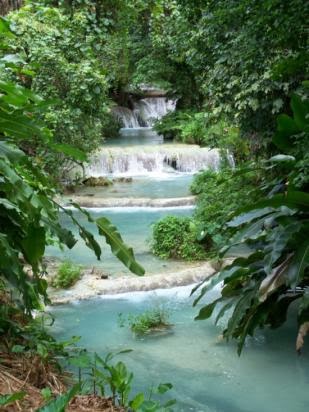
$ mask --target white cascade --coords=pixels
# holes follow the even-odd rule
[[[162,118],[164,116],[169,112],[174,111],[176,107],[176,100],[168,99],[164,97],[149,97],[140,100],[134,104],[134,108],[135,108],[134,112],[139,120],[140,124],[148,127],[152,127],[155,121]]]
[[[121,122],[124,128],[138,128],[140,127],[138,119],[134,111],[133,111],[128,108],[120,106],[119,106],[112,108],[112,112],[115,117]]]
[[[135,146],[121,147],[111,147],[101,148],[92,158],[90,162],[85,168],[86,175],[96,177],[110,175],[110,174],[123,176],[125,175],[129,176],[148,175],[152,176],[168,174],[180,172],[185,173],[194,173],[202,170],[209,169],[218,170],[220,166],[220,154],[217,149],[201,148],[196,145],[190,145],[175,144],[171,145]]]
[[[121,122],[124,128],[129,128],[152,127],[155,121],[162,118],[164,116],[169,112],[174,111],[176,107],[176,100],[167,99],[166,97],[149,97],[140,100],[134,103],[134,109],[132,110],[126,107],[118,106],[113,108],[112,112],[117,119]]]

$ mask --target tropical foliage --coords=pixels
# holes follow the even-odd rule
[[[268,172],[267,186],[268,192],[267,196],[238,210],[238,213],[227,224],[235,232],[229,244],[222,251],[223,256],[240,247],[243,255],[237,258],[214,277],[211,281],[204,284],[195,303],[199,302],[208,290],[218,283],[223,282],[221,296],[201,308],[197,319],[209,318],[218,304],[220,309],[216,317],[216,323],[228,310],[230,314],[228,322],[223,334],[227,339],[235,338],[239,341],[238,349],[239,355],[242,351],[247,335],[253,335],[257,328],[265,326],[276,328],[282,325],[286,320],[290,306],[295,301],[297,315],[298,333],[296,341],[296,349],[300,351],[309,328],[308,292],[309,288],[309,245],[308,241],[309,217],[308,175],[309,99],[294,93],[291,103],[293,118],[286,115],[279,115],[277,132],[274,137],[273,142],[282,152],[271,157],[264,167]],[[269,180],[269,175],[274,175],[273,179]]]
[[[1,254],[0,273],[0,317],[1,353],[14,353],[17,358],[22,357],[24,367],[30,366],[26,382],[35,364],[37,376],[45,376],[38,385],[43,385],[49,373],[57,384],[54,373],[62,371],[57,357],[67,355],[64,348],[71,343],[58,343],[46,332],[44,316],[32,319],[33,309],[40,310],[43,303],[48,303],[46,270],[43,259],[46,246],[51,242],[56,242],[69,248],[75,246],[76,240],[71,232],[60,225],[61,214],[66,213],[77,227],[86,246],[92,249],[98,260],[101,256],[101,247],[92,234],[85,229],[75,218],[72,210],[66,210],[54,200],[56,192],[49,175],[42,167],[42,159],[33,149],[39,148],[50,153],[63,153],[74,160],[85,161],[87,156],[82,151],[65,143],[55,142],[53,133],[42,120],[51,106],[40,97],[25,87],[3,78],[0,82],[0,209],[0,250]],[[116,228],[105,218],[93,219],[90,214],[76,206],[98,230],[110,246],[113,253],[134,273],[142,275],[145,271],[135,260],[133,251],[124,244]],[[7,20],[0,19],[1,47],[3,51],[1,65],[5,72],[19,71],[19,55],[6,55],[7,40],[14,37]],[[80,390],[79,385],[39,410],[45,411],[63,410],[73,396]],[[61,267],[55,281],[57,286],[66,286],[79,272],[67,264]],[[25,393],[17,393],[0,397],[2,406],[24,398]]]

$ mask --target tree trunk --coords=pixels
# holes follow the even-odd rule
[[[6,15],[9,11],[20,8],[22,5],[22,1],[24,0],[0,0],[0,16],[2,16]]]

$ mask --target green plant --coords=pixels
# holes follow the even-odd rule
[[[80,390],[80,385],[76,384],[66,393],[63,394],[52,400],[44,406],[38,409],[36,412],[65,412],[66,408],[67,407],[69,403]]]
[[[77,161],[85,161],[86,157],[83,152],[66,144],[55,142],[52,133],[40,119],[49,104],[27,88],[9,81],[0,80],[0,190],[1,194],[0,205],[0,251],[2,256],[0,266],[1,299],[3,293],[6,305],[1,305],[1,334],[23,331],[22,322],[10,322],[10,316],[25,318],[24,325],[32,318],[32,311],[41,309],[43,302],[49,302],[47,294],[47,283],[43,276],[44,270],[43,257],[50,238],[71,249],[77,243],[72,233],[61,225],[61,213],[65,213],[77,227],[87,247],[93,250],[98,260],[101,256],[101,247],[92,234],[79,223],[71,210],[66,210],[54,200],[56,190],[48,174],[42,169],[40,160],[31,152],[29,144],[35,142],[48,153],[64,153]],[[143,274],[144,270],[135,260],[133,251],[124,244],[116,228],[105,218],[95,219],[87,212],[75,205],[99,231],[99,235],[104,236],[116,256],[135,273]],[[0,63],[2,68],[19,72],[19,55],[11,55],[7,58],[7,39],[15,38],[11,31],[9,22],[0,18],[0,48],[3,58]],[[10,296],[10,304],[8,305],[6,295]]]
[[[153,394],[157,394],[162,395],[173,387],[170,383],[164,384],[160,384],[157,389],[150,388],[147,400],[144,394],[139,393],[130,400],[131,388],[131,384],[133,379],[133,375],[122,361],[115,363],[112,362],[115,356],[126,353],[131,352],[131,350],[126,350],[116,353],[108,353],[104,358],[95,353],[94,356],[83,350],[79,355],[70,358],[69,363],[74,366],[78,367],[79,373],[79,380],[83,385],[83,391],[87,393],[99,394],[103,396],[111,395],[113,403],[125,407],[130,407],[133,411],[140,412],[171,412],[172,410],[168,408],[175,403],[175,400],[168,401],[162,406],[160,401],[152,399]],[[82,371],[88,371],[89,379],[82,380]]]
[[[0,395],[0,407],[2,407],[10,404],[15,402],[15,401],[23,399],[26,394],[25,392],[15,392],[17,393],[2,395]]]
[[[193,217],[197,228],[197,238],[204,246],[207,252],[213,252],[217,253],[220,248],[228,239],[230,235],[230,231],[225,227],[225,223],[228,219],[230,215],[243,205],[244,206],[255,199],[257,200],[261,195],[256,186],[262,181],[262,172],[258,169],[245,174],[240,171],[247,170],[248,166],[244,165],[236,169],[224,168],[217,172],[207,171],[202,172],[196,175],[190,189],[193,194],[197,195],[197,207]]]
[[[153,226],[152,243],[152,249],[155,254],[162,258],[172,258],[188,260],[197,260],[205,258],[205,252],[203,246],[197,242],[197,228],[195,223],[191,218],[183,217],[168,216],[156,222]]]
[[[297,320],[298,334],[296,338],[296,350],[300,351],[304,343],[304,337],[309,331],[309,245],[308,240],[309,218],[309,196],[306,191],[308,184],[304,168],[308,167],[308,160],[302,148],[308,148],[309,134],[309,98],[293,94],[291,102],[293,118],[285,114],[278,117],[278,130],[272,142],[280,149],[286,150],[286,154],[277,154],[264,164],[267,179],[262,190],[268,189],[268,195],[256,202],[239,209],[233,219],[227,223],[235,232],[229,243],[222,251],[222,255],[226,255],[231,249],[246,246],[246,252],[221,271],[209,282],[200,284],[198,288],[203,285],[195,304],[199,302],[208,290],[222,281],[223,285],[220,296],[208,304],[202,307],[196,319],[205,319],[211,316],[216,306],[221,305],[216,318],[216,323],[227,310],[231,311],[223,335],[226,339],[233,338],[238,339],[238,354],[242,351],[247,335],[253,335],[256,329],[266,326],[277,328],[286,321],[289,308],[292,303],[297,307]]]
[[[57,273],[53,278],[51,282],[51,285],[56,288],[68,288],[72,286],[80,279],[81,275],[81,267],[69,261],[64,261],[60,266],[57,271]]]
[[[143,335],[148,334],[152,332],[164,329],[171,327],[171,325],[168,321],[169,315],[167,310],[162,307],[155,307],[157,308],[150,309],[136,316],[130,315],[125,319],[124,319],[122,314],[119,314],[119,324],[122,328],[127,322],[133,334],[139,335]]]

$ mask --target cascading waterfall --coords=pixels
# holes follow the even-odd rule
[[[117,119],[121,122],[124,128],[129,128],[152,127],[155,121],[161,118],[169,112],[174,111],[176,106],[176,100],[167,99],[166,97],[147,97],[134,103],[134,109],[132,110],[126,107],[118,106],[113,108],[112,112]]]
[[[164,97],[149,97],[140,100],[134,104],[134,108],[135,108],[134,112],[139,120],[140,126],[152,127],[155,121],[162,118],[164,116],[169,112],[174,111],[176,107],[176,100],[171,100]]]
[[[134,111],[133,111],[128,108],[120,106],[119,106],[112,108],[112,112],[115,117],[121,122],[124,128],[139,128],[140,126],[138,119]]]
[[[201,148],[199,146],[191,145],[174,144],[172,145],[165,145],[118,147],[103,148],[95,154],[85,169],[86,175],[96,177],[110,175],[126,175],[130,176],[145,175],[157,175],[174,172],[193,173],[206,169],[218,170],[220,163],[220,155],[219,151],[215,149]]]

